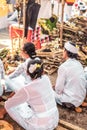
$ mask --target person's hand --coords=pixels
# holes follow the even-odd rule
[[[15,92],[13,92],[6,98],[12,98],[10,97],[14,96]]]

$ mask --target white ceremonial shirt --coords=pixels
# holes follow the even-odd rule
[[[56,105],[55,98],[51,83],[48,77],[49,76],[43,75],[42,77],[34,80],[18,91],[16,93],[13,97],[8,99],[5,103],[5,107],[10,116],[19,124],[25,129],[28,130],[51,130],[55,128],[58,124],[59,118],[58,110]],[[26,102],[29,106],[29,110],[31,110],[31,112],[29,111],[28,115],[27,113],[27,118],[22,117],[21,115],[24,114],[19,112],[21,111],[14,108]],[[26,106],[25,109],[26,111]]]
[[[58,72],[58,76],[56,82],[55,90],[57,94],[57,98],[62,102],[65,102],[70,103],[76,106],[76,107],[80,106],[85,98],[86,94],[86,81],[84,71],[82,66],[79,61],[75,60],[77,59],[72,59],[70,58],[66,61],[59,67]]]

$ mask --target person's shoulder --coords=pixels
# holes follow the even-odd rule
[[[24,64],[29,64],[27,63],[31,61],[31,58],[27,58],[24,62]]]
[[[62,71],[66,71],[67,70],[68,62],[69,61],[66,61],[62,63],[59,67],[58,72],[59,70]]]
[[[86,68],[85,66],[84,71],[87,72],[87,67]]]
[[[61,68],[65,66],[66,66],[67,62],[68,61],[64,61],[59,67]]]
[[[79,69],[80,67],[83,71],[84,68],[83,64],[79,61],[78,62]]]
[[[81,62],[79,60],[75,60],[75,61],[78,65],[82,66]]]

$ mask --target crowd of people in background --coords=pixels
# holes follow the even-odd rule
[[[69,20],[71,17],[78,16],[85,16],[83,17],[87,18],[87,3],[86,3],[81,0],[76,0],[73,4],[69,4],[65,2],[64,11],[64,20],[65,22]],[[13,12],[9,12],[8,15],[7,20],[9,25],[12,24],[17,23],[19,19],[20,16],[21,18],[22,13],[21,15],[21,10],[18,10],[17,7],[18,3],[15,2],[15,0],[12,1],[10,0],[6,2],[9,4],[13,4]],[[57,20],[61,21],[61,17],[60,19],[61,13],[61,11],[62,5],[60,1],[59,4],[59,12],[60,10],[59,15],[59,19]],[[51,0],[50,4],[54,5],[53,7],[55,8],[55,5],[58,4],[58,1],[52,0]],[[56,8],[55,10],[57,10]]]
[[[87,18],[87,3],[86,3],[81,0],[76,0],[73,4],[69,4],[65,3],[64,12],[64,20],[65,22],[69,20],[70,18],[80,16],[85,16],[83,17]]]
[[[74,16],[83,16],[87,18],[87,6],[85,2],[79,1],[77,2],[75,2],[72,8],[72,12],[71,14],[72,18]]]

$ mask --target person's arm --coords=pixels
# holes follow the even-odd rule
[[[56,93],[61,94],[62,94],[64,89],[66,76],[66,69],[65,71],[64,67],[60,67],[58,71],[58,74],[56,82],[55,89]]]
[[[8,98],[8,99],[5,103],[5,108],[8,109],[12,108],[25,102],[27,102],[28,99],[29,101],[29,95],[26,89],[24,88],[21,89],[17,92],[14,94],[15,95],[10,98]]]
[[[5,72],[3,63],[0,59],[0,73],[1,85],[3,88],[3,90],[7,88],[5,84]]]
[[[5,72],[3,63],[0,59],[0,67],[1,79],[4,79],[5,77]]]
[[[16,9],[13,14],[6,20],[11,21],[18,17],[18,13]]]
[[[14,78],[20,75],[24,70],[25,63],[21,63],[15,70],[15,71],[8,76],[10,78]]]

